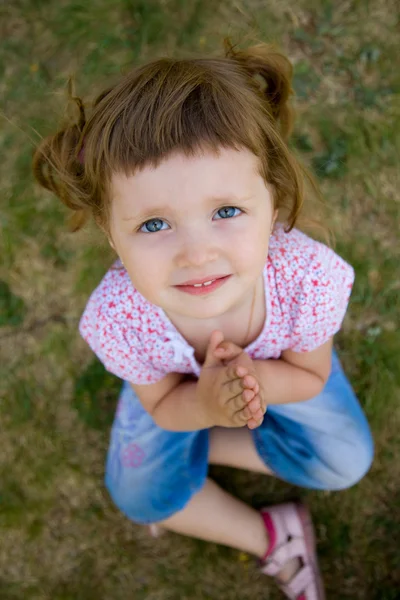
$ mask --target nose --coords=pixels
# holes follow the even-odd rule
[[[192,228],[190,231],[186,231],[185,234],[180,237],[179,244],[176,256],[176,263],[178,268],[201,267],[216,260],[218,256],[218,249],[214,237],[210,231],[194,231]]]

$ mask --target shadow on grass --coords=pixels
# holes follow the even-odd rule
[[[75,384],[72,406],[77,412],[81,420],[89,427],[100,430],[105,430],[112,424],[116,406],[116,401],[121,385],[121,381],[106,371],[103,366],[98,360],[94,360],[79,377]]]

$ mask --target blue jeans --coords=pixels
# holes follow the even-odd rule
[[[289,404],[268,406],[263,424],[252,432],[256,448],[263,461],[282,480],[307,488],[330,490],[339,490],[355,484],[369,469],[373,456],[373,442],[366,418],[342,369],[337,355],[333,353],[331,374],[323,391],[317,396],[307,401]],[[195,493],[204,485],[208,470],[209,429],[190,432],[173,432],[160,429],[144,409],[129,384],[124,383],[111,433],[111,442],[107,458],[105,481],[111,496],[119,509],[135,522],[145,524],[164,520],[184,507]]]

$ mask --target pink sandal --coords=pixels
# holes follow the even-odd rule
[[[270,540],[270,546],[265,557],[261,562],[261,572],[275,577],[292,558],[299,558],[302,564],[297,572],[287,584],[277,583],[289,600],[325,600],[322,578],[319,571],[316,550],[315,537],[310,513],[304,505],[295,503],[287,503],[264,509],[261,512]]]

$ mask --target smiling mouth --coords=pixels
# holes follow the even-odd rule
[[[216,289],[225,283],[232,275],[224,275],[212,279],[201,281],[192,280],[184,284],[176,286],[178,290],[194,295],[199,294],[203,294],[208,293]]]
[[[229,276],[230,275],[220,274],[222,275],[217,274],[213,276],[206,278],[207,277],[199,278],[194,278],[186,281],[180,284],[177,284],[177,287],[189,286],[193,286],[198,287],[205,285],[206,286],[211,284],[217,280],[222,279]]]

